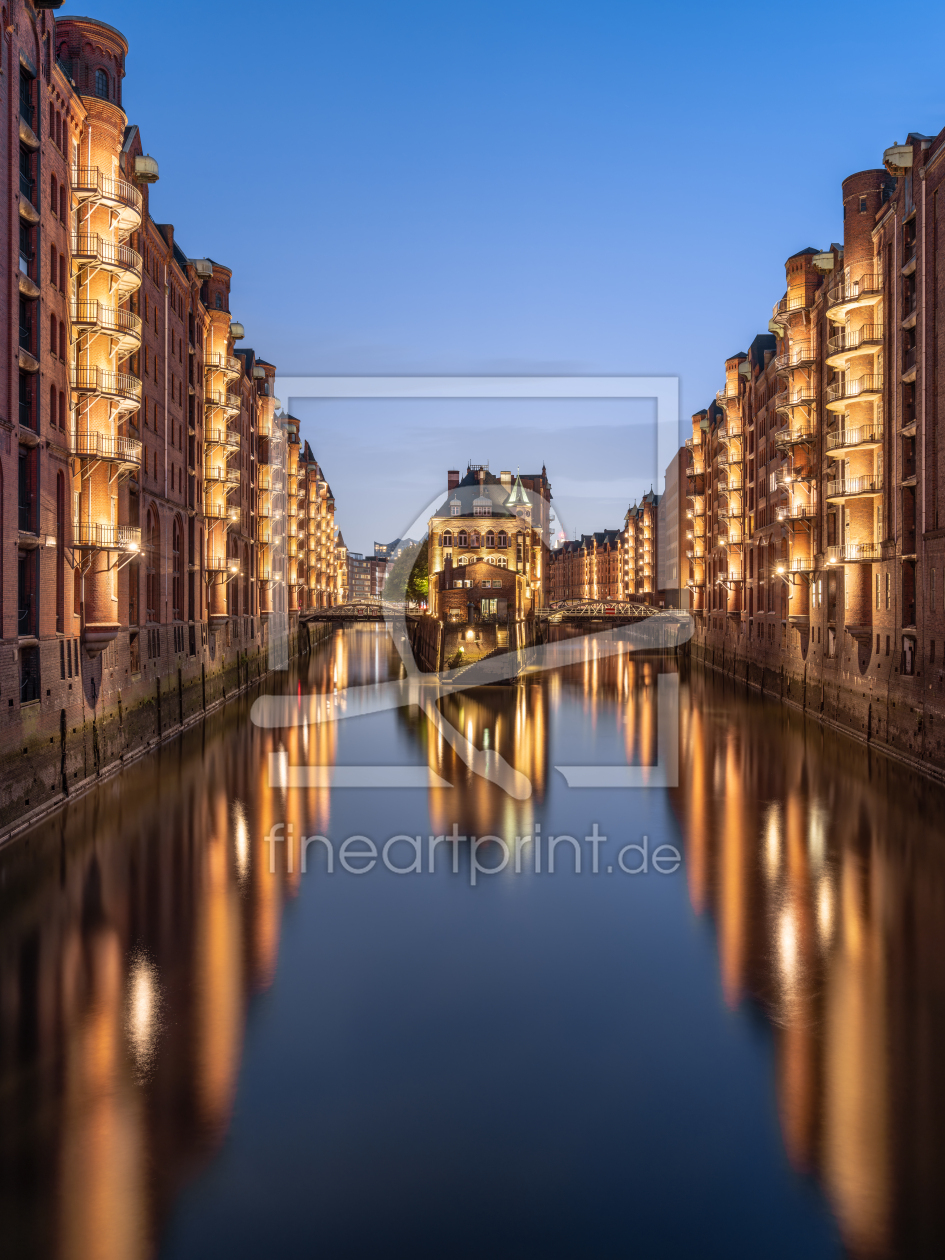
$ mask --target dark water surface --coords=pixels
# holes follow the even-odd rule
[[[937,1257],[943,1253],[945,1137],[945,794],[878,756],[700,673],[682,674],[679,789],[570,789],[556,765],[655,761],[658,675],[676,664],[616,657],[449,698],[441,712],[479,748],[497,751],[534,785],[523,801],[470,772],[424,715],[410,709],[275,733],[254,728],[245,698],[0,851],[0,1254],[104,1260],[287,1256],[744,1257]],[[267,753],[283,746],[291,763],[429,765],[451,789],[270,789]],[[400,667],[382,630],[339,631],[286,684],[324,693],[396,675]],[[337,852],[347,836],[366,835],[379,847],[398,833],[422,836],[423,873],[344,872]],[[526,844],[504,870],[471,883],[469,843],[438,846],[428,873],[428,837],[453,831],[461,835],[544,836],[540,873]],[[618,851],[647,837],[649,869],[634,876],[619,870]],[[334,842],[334,873],[317,841],[301,874],[297,838],[318,832]],[[653,848],[675,844],[683,859],[675,874],[653,870]],[[563,840],[548,871],[547,833],[577,837],[582,864]],[[287,843],[266,844],[273,823],[293,823],[292,872]],[[478,849],[482,866],[501,865],[501,844]],[[407,867],[414,851],[400,840],[388,858]],[[592,824],[604,836],[593,873]]]

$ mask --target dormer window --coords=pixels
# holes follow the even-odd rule
[[[95,95],[102,99],[109,99],[109,81],[107,72],[103,69],[98,69],[95,73]]]
[[[451,516],[459,516],[461,513],[461,501],[459,498],[455,498],[450,501],[450,506]]]

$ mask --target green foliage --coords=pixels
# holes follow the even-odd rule
[[[388,569],[384,591],[384,599],[396,602],[407,600],[415,602],[426,598],[429,590],[428,543],[426,539],[420,544],[415,544],[405,548]]]
[[[465,656],[462,649],[458,649],[446,660],[446,668],[453,669],[457,668],[463,664],[465,660]]]

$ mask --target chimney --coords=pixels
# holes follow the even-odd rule
[[[458,487],[460,479],[460,475],[459,470],[448,470],[448,493]]]
[[[504,470],[500,472],[500,481],[503,486],[510,487],[512,482],[512,473],[508,470]]]

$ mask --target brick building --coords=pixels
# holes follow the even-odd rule
[[[245,331],[230,313],[230,269],[208,258],[191,258],[177,241],[173,226],[151,218],[148,196],[160,170],[121,107],[127,43],[117,30],[93,19],[53,15],[54,6],[18,0],[5,8],[0,45],[0,159],[18,182],[3,201],[8,246],[0,260],[0,334],[7,346],[0,413],[0,747],[21,747],[53,730],[78,734],[86,722],[143,702],[170,676],[179,690],[266,646],[274,613],[290,631],[297,598],[295,568],[287,566],[295,498],[288,495],[291,468],[298,458],[297,427],[275,417],[274,366],[239,346]]]
[[[298,459],[298,513],[300,536],[298,562],[299,608],[323,608],[345,603],[348,585],[346,550],[334,522],[335,501],[329,483],[307,440]],[[303,558],[301,542],[303,520],[305,524],[305,545]]]
[[[689,583],[696,620],[695,652],[740,662],[750,680],[773,668],[784,681],[785,693],[832,710],[840,723],[928,760],[945,762],[945,747],[931,738],[930,723],[944,711],[942,582],[945,565],[945,458],[938,437],[942,365],[937,309],[944,290],[936,247],[945,204],[945,131],[934,138],[913,134],[884,153],[884,167],[853,174],[842,183],[843,242],[800,250],[786,261],[786,294],[775,303],[767,331],[725,363],[725,385],[710,405],[694,417],[687,447]]]
[[[551,603],[588,600],[623,600],[626,596],[626,531],[611,529],[583,535],[578,539],[566,541],[549,553],[547,588]]]
[[[447,497],[427,523],[431,613],[442,621],[455,620],[458,609],[464,613],[480,647],[497,645],[496,625],[514,629],[517,643],[525,620],[546,601],[551,511],[551,489],[544,466],[540,474],[491,474],[486,464],[470,464],[462,480],[458,470],[449,471]],[[496,594],[460,597],[456,592],[478,590],[486,580],[497,582]],[[491,627],[484,633],[476,628],[481,626]]]

